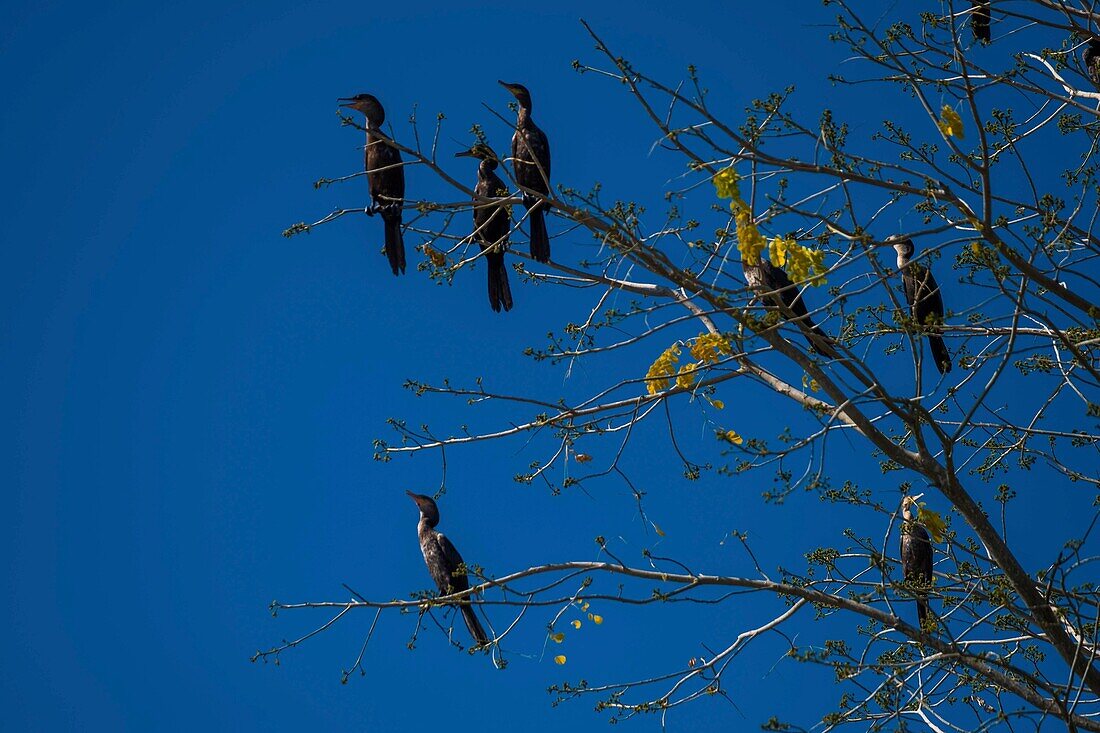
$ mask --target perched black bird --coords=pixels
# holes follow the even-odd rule
[[[785,319],[795,321],[797,326],[804,332],[811,351],[833,358],[838,356],[832,346],[832,339],[812,322],[799,289],[791,280],[785,271],[762,257],[755,264],[742,261],[742,267],[747,282],[756,294],[780,310]]]
[[[991,33],[990,26],[991,20],[989,0],[970,0],[973,7],[970,17],[970,23],[973,34],[979,40],[985,42],[991,42]]]
[[[1095,39],[1090,39],[1082,54],[1082,60],[1088,77],[1099,90],[1100,88],[1100,40]]]
[[[519,106],[515,132],[512,139],[512,158],[517,183],[524,189],[523,202],[529,213],[531,235],[530,252],[533,258],[540,262],[548,262],[550,258],[550,245],[544,217],[546,203],[528,191],[548,195],[550,191],[551,155],[547,136],[531,119],[532,102],[528,89],[520,84],[512,84],[501,81],[499,83],[515,96]]]
[[[446,595],[467,590],[469,585],[463,559],[454,546],[442,533],[434,529],[439,521],[439,512],[436,503],[431,497],[406,491],[407,495],[416,503],[420,511],[418,530],[419,542],[426,565],[441,594]],[[459,602],[459,607],[468,629],[478,646],[487,645],[490,641],[479,621],[469,600]]]
[[[927,338],[937,369],[942,375],[950,372],[952,367],[950,355],[942,337],[933,331],[944,319],[944,308],[939,286],[929,268],[921,264],[910,261],[915,249],[912,240],[907,238],[892,238],[887,241],[897,251],[897,265],[902,274],[905,297],[911,309],[911,315],[918,324],[934,329]]]
[[[490,146],[480,143],[465,151],[456,153],[454,157],[472,157],[480,160],[475,194],[481,199],[474,204],[473,215],[475,230],[474,235],[488,265],[488,297],[492,309],[497,312],[511,310],[513,305],[503,253],[507,250],[510,227],[510,221],[506,205],[487,203],[482,199],[508,196],[508,188],[494,170],[498,167],[498,158]]]
[[[360,94],[353,97],[340,99],[340,106],[356,110],[364,114],[366,119],[367,141],[365,152],[365,162],[372,204],[367,210],[368,214],[379,213],[384,221],[385,231],[385,251],[394,275],[405,273],[406,263],[402,232],[402,210],[405,187],[404,174],[400,152],[378,135],[385,118],[384,109],[377,98],[369,94]]]
[[[901,559],[904,578],[908,582],[921,587],[930,587],[932,582],[933,566],[933,554],[929,534],[925,527],[918,523],[911,510],[921,495],[915,497],[907,496],[903,499],[902,508],[903,525],[901,531]],[[919,626],[923,626],[930,611],[927,590],[915,591]]]

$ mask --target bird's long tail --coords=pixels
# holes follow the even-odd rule
[[[952,367],[950,354],[942,338],[936,335],[929,335],[928,340],[929,346],[938,370],[942,375],[950,372]]]
[[[405,251],[402,233],[402,220],[401,211],[399,207],[395,212],[386,212],[382,214],[385,226],[385,251],[394,275],[398,275],[404,273],[406,269]]]
[[[530,241],[530,253],[535,260],[541,262],[550,262],[550,245],[544,215],[544,207],[541,203],[537,203],[529,209],[529,216],[531,236]]]
[[[971,28],[976,38],[982,41],[989,42],[991,38],[990,24],[991,20],[989,1],[984,0],[977,2],[972,2],[973,8],[970,19]]]
[[[475,613],[473,606],[468,604],[463,604],[460,609],[467,627],[471,635],[479,646],[484,646],[488,644],[490,640]]]
[[[806,337],[810,350],[815,353],[831,358],[840,358],[833,347],[833,340],[818,326],[811,323],[806,317],[807,325]]]
[[[512,310],[513,302],[508,279],[507,270],[502,252],[490,252],[485,255],[488,268],[488,294],[490,305],[495,312]]]
[[[922,595],[917,597],[916,604],[917,602],[917,613],[919,625],[923,628],[926,619],[930,613],[930,608],[927,596]]]

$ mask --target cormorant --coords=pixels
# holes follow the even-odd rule
[[[406,491],[407,495],[416,503],[420,511],[418,530],[419,543],[427,567],[442,596],[467,590],[469,586],[468,579],[463,559],[454,546],[442,533],[434,529],[439,521],[439,511],[435,501],[431,497]],[[470,632],[478,646],[486,646],[490,641],[479,621],[469,600],[459,601],[459,608]]]
[[[503,253],[507,250],[510,227],[510,219],[505,206],[477,201],[474,206],[473,215],[476,239],[488,265],[488,297],[492,309],[497,312],[511,310],[513,305]],[[480,143],[465,151],[456,153],[454,157],[471,157],[479,159],[478,176],[475,192],[480,199],[508,196],[508,188],[494,170],[498,167],[498,157],[488,145]]]
[[[540,262],[548,262],[550,258],[550,245],[544,217],[547,203],[528,191],[548,195],[550,191],[551,155],[547,136],[531,119],[532,102],[528,89],[523,84],[498,82],[516,97],[519,107],[515,130],[512,140],[512,158],[517,183],[524,189],[523,202],[528,212],[531,233],[530,252],[533,258]]]
[[[922,326],[933,327],[943,323],[944,315],[944,308],[939,287],[929,268],[923,265],[910,261],[915,249],[912,240],[907,238],[892,238],[887,240],[897,252],[897,265],[902,274],[905,297],[910,306],[913,319]],[[938,371],[942,374],[950,372],[952,367],[950,354],[941,336],[934,332],[926,335]]]
[[[760,257],[755,265],[742,260],[742,268],[748,284],[758,296],[766,298],[768,302],[777,307],[786,319],[797,320],[797,326],[803,330],[811,351],[836,359],[838,355],[832,347],[832,339],[813,323],[808,314],[808,310],[802,298],[802,294],[783,269]]]
[[[991,20],[989,0],[970,0],[973,7],[970,18],[970,23],[973,34],[979,40],[987,43],[991,41],[991,35],[990,24]]]
[[[925,527],[918,523],[911,510],[921,495],[915,497],[907,496],[903,499],[902,508],[903,525],[901,531],[901,559],[904,578],[907,582],[924,587],[930,587],[932,582],[933,566],[933,554],[929,534]],[[930,611],[927,590],[915,590],[919,626],[924,627],[924,622]]]
[[[378,212],[384,221],[385,231],[385,251],[394,276],[405,272],[406,263],[402,232],[402,210],[405,186],[404,174],[400,152],[377,135],[385,118],[384,109],[377,98],[369,94],[359,94],[353,97],[339,99],[340,106],[356,110],[364,114],[366,119],[367,141],[365,152],[365,162],[372,204],[367,210],[368,215]]]
[[[1089,79],[1100,89],[1100,40],[1094,39],[1090,39],[1082,54],[1082,58],[1085,69]]]

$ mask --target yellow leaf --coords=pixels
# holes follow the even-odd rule
[[[652,522],[653,527],[657,535],[661,537],[665,537],[665,532],[654,522]]]
[[[710,404],[715,408],[719,410],[724,409],[724,402],[720,400],[716,399],[710,399]]]
[[[590,462],[593,458],[589,455],[584,453],[576,453],[574,457],[578,463],[586,463]]]
[[[550,638],[555,642],[560,644],[564,641],[565,635],[561,632],[550,634]]]
[[[571,622],[575,629],[577,629],[581,628],[582,622],[579,620],[574,620]]]
[[[949,105],[944,105],[941,110],[941,116],[937,124],[942,134],[946,137],[957,137],[960,139],[964,139],[964,133],[962,120],[959,114]]]
[[[589,607],[589,603],[588,602],[584,602],[581,607],[582,612],[583,611],[587,611]]]
[[[588,616],[590,620],[594,623],[598,625],[603,623],[603,617],[597,614],[593,614],[589,613]]]
[[[433,265],[437,267],[444,267],[447,263],[447,258],[445,254],[429,245],[424,245],[424,253],[427,254]]]
[[[566,662],[566,655],[558,655],[554,657],[555,663],[559,665],[564,665]]]
[[[922,502],[918,504],[918,516],[917,521],[925,527],[935,542],[942,542],[944,538],[944,534],[946,530],[946,525],[939,513],[929,509]]]
[[[741,445],[743,442],[743,438],[735,430],[728,430],[724,432],[718,432],[718,437],[723,440],[733,445]]]

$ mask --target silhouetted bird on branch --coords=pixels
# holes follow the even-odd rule
[[[405,187],[404,173],[400,152],[378,135],[385,118],[385,113],[380,101],[371,94],[360,94],[353,97],[339,99],[340,105],[363,113],[366,119],[367,141],[365,152],[365,162],[372,204],[366,210],[368,214],[379,213],[383,219],[385,231],[385,251],[394,275],[404,273],[406,268],[405,253],[402,234],[402,210]]]
[[[479,160],[478,177],[474,192],[480,200],[475,201],[473,210],[474,236],[485,258],[488,268],[488,297],[492,309],[497,312],[511,310],[513,304],[504,257],[508,245],[510,221],[506,205],[486,202],[482,199],[508,197],[508,188],[494,170],[498,167],[498,158],[490,146],[480,143],[465,151],[456,153],[454,157],[472,157]]]
[[[811,351],[836,359],[838,355],[832,345],[832,339],[813,322],[809,315],[800,290],[791,280],[786,272],[762,257],[758,257],[757,262],[752,263],[742,260],[742,267],[747,283],[756,294],[778,309],[785,319],[792,321],[802,330],[805,335]]]
[[[416,503],[420,511],[420,518],[418,524],[418,534],[421,550],[428,569],[441,595],[448,595],[468,590],[469,584],[464,561],[452,543],[440,532],[435,529],[439,521],[439,511],[435,501],[431,497],[406,491],[407,495]],[[490,641],[479,621],[469,600],[462,600],[457,604],[468,629],[478,646],[486,646]]]
[[[550,245],[545,220],[546,202],[529,192],[546,195],[550,193],[551,155],[547,136],[531,119],[532,101],[528,90],[524,85],[499,81],[517,100],[519,107],[511,151],[516,181],[522,189],[524,205],[528,211],[531,232],[530,245],[531,257],[540,262],[548,262],[550,258]]]
[[[897,253],[897,266],[902,275],[905,297],[910,307],[912,317],[920,326],[932,330],[926,336],[938,371],[942,374],[950,372],[952,367],[950,355],[942,337],[936,332],[944,320],[944,307],[939,287],[929,268],[921,264],[910,261],[916,249],[911,239],[892,237],[886,243],[892,245]]]
[[[928,587],[932,584],[933,568],[933,555],[931,542],[927,529],[917,522],[917,517],[913,516],[912,509],[921,495],[904,497],[902,505],[901,556],[903,575],[906,581],[922,588]],[[927,590],[915,590],[919,626],[924,627],[924,622],[930,612]]]

